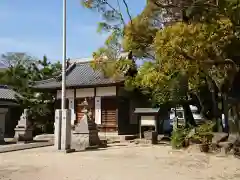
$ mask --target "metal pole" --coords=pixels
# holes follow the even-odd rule
[[[66,0],[63,0],[63,46],[62,63],[62,95],[61,110],[66,109]]]

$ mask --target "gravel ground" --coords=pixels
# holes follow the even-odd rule
[[[117,146],[109,148],[105,150],[101,150],[81,152],[77,152],[69,154],[54,151],[53,147],[49,147],[20,151],[0,154],[0,179],[3,180],[135,180],[154,180],[167,179],[172,180],[176,179],[181,180],[240,180],[240,171],[239,160],[233,157],[218,157],[211,155],[207,155],[193,151],[173,151],[170,147],[166,146],[136,147],[132,145],[128,145],[126,146]]]

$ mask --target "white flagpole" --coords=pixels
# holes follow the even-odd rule
[[[62,60],[62,97],[61,108],[62,110],[66,109],[66,5],[67,7],[66,3],[66,0],[63,0],[63,47],[62,51],[63,49]]]

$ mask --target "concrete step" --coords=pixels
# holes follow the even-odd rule
[[[42,147],[51,146],[53,145],[53,142],[32,142],[34,143],[19,144],[3,145],[0,146],[0,153],[10,152],[15,151],[29,149]]]
[[[121,135],[110,133],[101,133],[100,131],[99,136],[99,137],[101,140],[105,140],[109,143],[117,143],[133,140],[135,139],[139,136],[135,135]]]
[[[137,138],[139,136],[135,135],[119,135],[116,133],[106,133],[100,132],[98,133],[100,140],[104,140],[108,142],[108,143],[121,142],[132,140]],[[54,140],[54,134],[44,134],[40,135],[36,135],[38,136],[34,137],[34,140],[43,141],[49,141],[53,142]]]
[[[44,141],[44,140],[48,141],[52,141],[53,143],[54,139],[54,134],[40,134],[42,135],[38,135],[34,137],[34,140],[40,141]]]

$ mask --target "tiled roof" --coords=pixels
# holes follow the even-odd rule
[[[6,86],[0,86],[0,100],[16,100],[16,96],[18,95],[16,92],[11,89],[10,89]]]
[[[90,62],[82,62],[80,63],[76,63],[70,66],[67,71],[66,74],[66,86],[69,87],[77,87],[103,85],[114,84],[123,81],[123,78],[118,80],[114,80],[110,78],[106,78],[101,72],[92,68]],[[58,77],[36,82],[37,83],[33,86],[36,88],[43,89],[53,89],[60,88],[61,86],[61,76],[58,76]]]

